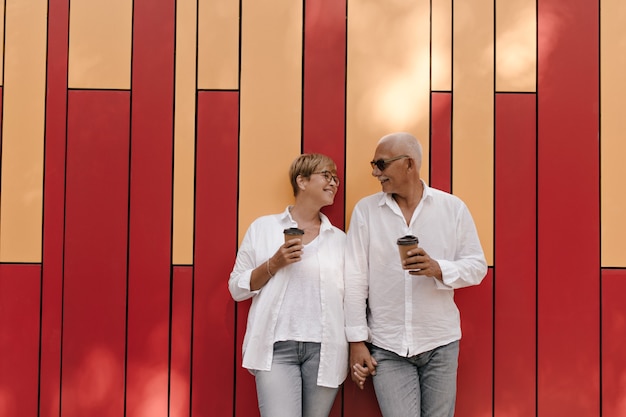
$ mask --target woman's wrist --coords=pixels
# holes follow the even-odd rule
[[[274,275],[271,271],[270,266],[270,259],[272,258],[268,258],[268,260],[266,262],[266,269],[268,274],[271,279]]]

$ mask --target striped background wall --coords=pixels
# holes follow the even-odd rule
[[[410,131],[421,139],[426,154],[422,175],[432,186],[455,193],[467,202],[475,219],[491,269],[482,286],[457,291],[464,333],[459,370],[457,417],[616,417],[626,415],[626,306],[625,196],[623,190],[626,119],[623,111],[626,7],[621,0],[499,0],[370,2],[361,0],[52,0],[2,0],[2,15],[0,201],[0,417],[140,416],[258,416],[253,378],[239,366],[248,303],[234,304],[225,287],[239,241],[251,221],[260,215],[281,211],[291,200],[286,168],[300,152],[323,152],[336,160],[343,187],[326,214],[343,229],[358,198],[379,190],[367,163],[380,136],[393,131]],[[380,416],[370,384],[363,393],[348,382],[339,394],[331,416]]]

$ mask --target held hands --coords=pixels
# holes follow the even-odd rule
[[[416,249],[412,249],[407,252],[407,257],[403,262],[403,269],[408,270],[410,275],[429,276],[434,277],[442,282],[442,272],[439,263],[428,255],[423,248],[419,247]]]
[[[375,359],[371,356],[369,351],[364,342],[350,342],[350,372],[352,381],[362,390],[364,389],[364,385],[366,380],[369,375],[375,375],[377,363]]]

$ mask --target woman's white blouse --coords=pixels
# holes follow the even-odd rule
[[[240,301],[252,298],[243,345],[243,367],[251,370],[267,370],[271,369],[276,324],[290,276],[290,265],[275,272],[274,276],[258,291],[250,291],[250,279],[252,271],[271,257],[284,242],[283,229],[298,226],[292,218],[288,206],[283,213],[259,217],[248,228],[238,252],[234,267],[229,279],[229,290],[234,300]],[[344,263],[345,233],[331,224],[327,217],[320,213],[321,223],[318,239],[318,257],[320,273],[320,294],[322,317],[322,335],[319,372],[317,382],[320,386],[337,387],[346,379],[348,367],[348,346],[344,331],[344,315],[343,306],[344,286],[343,277]]]

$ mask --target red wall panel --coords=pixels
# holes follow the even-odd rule
[[[48,30],[45,137],[45,147],[43,211],[43,247],[42,258],[43,264],[42,295],[40,387],[39,410],[41,417],[50,417],[59,416],[60,410],[61,348],[61,339],[63,264],[65,213],[65,173],[67,90],[68,35],[69,19],[69,0],[50,0],[48,4]]]
[[[135,0],[134,4],[133,23],[130,201],[129,244],[127,372],[126,403],[127,417],[144,416],[147,410],[152,417],[166,417],[168,413],[168,375],[172,215],[174,66],[174,50],[175,0]]]
[[[495,240],[495,301],[494,402],[496,417],[524,417],[534,415],[536,407],[536,257],[537,253],[536,236],[536,94],[497,94],[495,105],[496,118],[495,131]]]
[[[238,121],[239,97],[237,92],[199,92],[197,104],[196,183],[194,268],[192,410],[193,417],[205,417],[233,415],[235,382],[242,374],[240,351],[241,339],[235,337],[235,306],[226,286],[234,261],[237,248],[237,217],[238,163]],[[237,410],[240,416],[255,416],[256,404],[255,390],[247,385],[243,390],[237,390],[238,403],[244,410]],[[245,323],[246,316],[239,312],[239,319]],[[248,381],[253,377],[245,371]]]
[[[255,417],[259,416],[258,403],[254,378],[249,372],[241,366],[242,360],[242,342],[244,337],[249,310],[251,301],[237,302],[236,309],[236,330],[235,347],[235,368],[234,372],[235,382],[235,401],[234,408],[235,410],[234,417]]]
[[[492,416],[493,370],[493,292],[494,278],[493,269],[489,268],[487,275],[479,286],[476,286],[455,290],[455,299],[461,315],[462,338],[460,344],[458,376],[457,402],[455,416],[460,417]]]
[[[430,169],[429,182],[432,187],[448,192],[451,190],[452,165],[452,161],[451,157],[452,153],[452,131],[452,94],[445,92],[433,92],[431,95],[431,120]],[[423,155],[424,160],[429,155]]]
[[[600,351],[598,342],[600,337],[599,162],[599,50],[599,3],[582,0],[563,1],[555,0],[538,0],[538,9],[538,203],[538,414],[554,417],[583,417],[600,415]]]
[[[626,415],[626,358],[624,346],[626,346],[626,305],[623,300],[626,293],[626,269],[619,270],[603,270],[602,275],[602,390],[602,417],[622,417]]]
[[[38,370],[40,319],[40,302],[41,266],[37,264],[0,264],[0,412],[1,416],[38,417]]]
[[[348,375],[342,392],[343,400],[343,416],[353,416],[374,417],[378,417],[382,416],[376,398],[371,378],[367,379],[364,389],[360,390],[352,381],[350,375]]]
[[[67,178],[66,206],[64,300],[63,308],[61,409],[64,417],[95,415],[102,417],[119,417],[124,413],[124,364],[125,360],[127,269],[130,93],[117,91],[70,91],[68,99]]]
[[[170,386],[169,398],[170,402],[169,417],[190,417],[191,387],[191,351],[192,329],[192,304],[193,266],[174,266],[173,271],[171,337]]]
[[[303,151],[309,153],[322,153],[331,157],[337,165],[338,176],[343,180],[345,171],[345,99],[346,25],[346,0],[305,0],[304,43],[303,119]],[[333,205],[322,210],[336,227],[343,229],[345,216],[345,185],[343,182]]]

